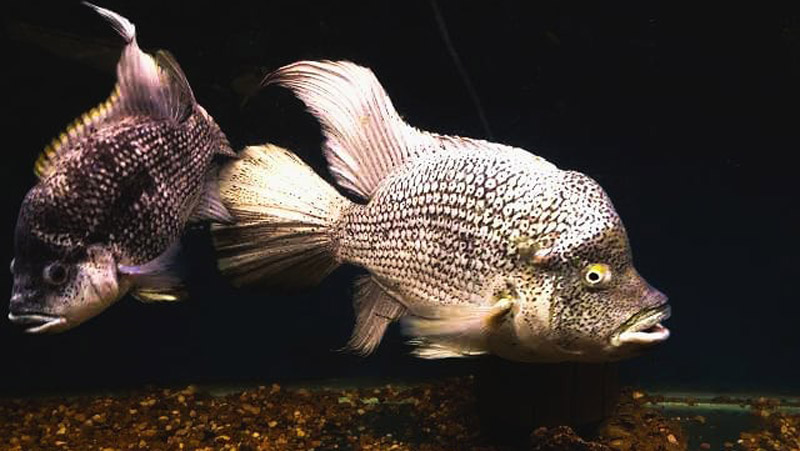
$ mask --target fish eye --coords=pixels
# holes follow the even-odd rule
[[[611,278],[611,270],[609,266],[605,264],[590,264],[584,269],[583,280],[586,285],[590,287],[600,287],[608,283]]]
[[[67,277],[67,271],[66,267],[62,263],[55,262],[46,266],[44,270],[43,276],[45,280],[49,283],[53,285],[59,285],[65,282]]]

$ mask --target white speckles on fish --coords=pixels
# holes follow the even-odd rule
[[[479,140],[433,134],[417,130],[401,120],[380,84],[370,70],[347,62],[299,62],[277,70],[265,80],[291,89],[321,122],[325,138],[324,152],[337,183],[367,201],[364,206],[346,200],[290,152],[273,146],[251,147],[221,172],[221,194],[237,223],[214,227],[220,268],[238,284],[299,284],[316,282],[343,262],[365,267],[370,275],[358,282],[355,300],[357,319],[349,348],[366,355],[377,347],[388,324],[400,318],[420,357],[437,358],[492,353],[519,361],[599,361],[625,358],[669,336],[660,322],[670,315],[665,296],[648,285],[635,271],[624,227],[605,192],[595,181],[580,173],[562,170],[525,150]]]
[[[117,84],[109,99],[77,120],[44,151],[34,167],[40,181],[28,192],[21,206],[15,234],[14,282],[9,318],[15,322],[29,326],[28,332],[61,331],[74,326],[101,312],[129,290],[141,300],[175,300],[184,293],[173,273],[173,260],[179,238],[187,221],[204,219],[229,220],[229,215],[220,202],[216,177],[215,155],[234,155],[222,131],[196,101],[185,77],[173,58],[164,51],[151,56],[138,49],[134,25],[114,12],[89,5],[108,20],[126,41],[117,69]]]

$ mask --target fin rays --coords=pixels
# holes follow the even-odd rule
[[[104,121],[115,112],[119,97],[119,90],[116,86],[109,98],[94,108],[78,117],[57,137],[52,140],[45,148],[37,159],[34,165],[34,173],[39,179],[47,177],[54,169],[60,155],[65,149],[69,148],[69,144],[74,140],[85,133],[87,129],[95,127]]]
[[[64,153],[69,151],[71,143],[86,134],[87,130],[98,127],[104,122],[119,115],[143,115],[183,122],[191,113],[196,103],[190,85],[175,59],[167,51],[159,51],[155,58],[140,50],[136,41],[136,28],[129,20],[114,12],[87,2],[82,2],[108,21],[112,27],[122,36],[126,43],[117,66],[117,83],[113,92],[107,100],[78,118],[44,149],[34,165],[34,173],[40,178],[46,177],[52,173]],[[219,153],[230,154],[226,139]]]
[[[356,290],[354,298],[354,309],[356,313],[356,323],[350,339],[344,349],[362,356],[371,354],[381,341],[388,325],[405,315],[406,308],[387,294],[373,278],[373,276],[365,276],[356,281]]]
[[[309,112],[320,121],[325,138],[323,152],[338,184],[365,199],[370,198],[381,182],[393,171],[412,160],[427,157],[439,152],[487,150],[497,152],[521,152],[529,156],[532,162],[544,168],[554,167],[549,163],[521,149],[476,139],[440,135],[421,131],[405,123],[396,110],[386,92],[371,70],[347,61],[300,61],[280,68],[267,76],[262,85],[277,84],[291,90],[306,106]]]
[[[422,138],[426,136],[404,123],[397,113],[383,88],[369,69],[347,62],[315,62],[305,61],[288,65],[267,76],[263,84],[278,84],[292,90],[306,105],[309,110],[321,123],[326,139],[324,151],[332,172],[340,185],[364,198],[369,198],[380,182],[389,172],[409,159],[411,147],[407,145],[407,136]]]
[[[220,185],[222,200],[235,220],[231,225],[212,225],[220,270],[238,285],[281,285],[291,287],[315,284],[338,266],[331,229],[349,203],[291,152],[274,146],[247,147],[241,154],[241,158],[228,164],[221,173]]]

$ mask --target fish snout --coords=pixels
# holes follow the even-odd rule
[[[657,307],[662,306],[667,304],[669,299],[665,294],[654,288],[649,287],[644,297],[644,303],[646,307]]]
[[[24,314],[28,312],[45,310],[45,298],[43,292],[25,280],[20,280],[15,277],[14,285],[12,289],[11,296],[9,303],[9,311],[16,315]]]
[[[64,317],[46,312],[36,301],[37,297],[22,293],[17,292],[12,294],[9,304],[9,313],[7,317],[9,321],[16,325],[24,327],[26,332],[31,333],[39,333],[47,331],[56,331],[64,328],[68,321]]]
[[[9,309],[10,313],[15,314],[19,314],[23,312],[25,308],[25,306],[29,304],[27,301],[27,297],[20,293],[13,293],[10,300],[9,305]]]
[[[645,293],[641,298],[639,309],[619,327],[611,337],[611,343],[613,347],[630,346],[647,346],[662,342],[669,338],[671,331],[660,323],[671,316],[671,308],[668,304],[668,297],[660,291],[648,286]]]

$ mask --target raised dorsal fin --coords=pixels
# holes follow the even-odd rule
[[[117,81],[119,88],[119,109],[122,114],[147,115],[154,118],[169,119],[181,122],[187,118],[194,104],[194,97],[187,80],[175,59],[167,51],[158,51],[155,58],[140,49],[137,42],[135,26],[125,18],[113,11],[83,2],[109,21],[111,25],[127,42],[117,66]]]
[[[119,97],[118,89],[116,87],[108,99],[89,111],[83,114],[75,120],[57,137],[52,140],[45,148],[36,160],[34,167],[34,172],[38,178],[43,178],[50,174],[55,167],[57,160],[64,151],[69,148],[69,143],[85,133],[89,130],[93,129],[100,123],[106,120],[109,116],[113,115],[118,103]]]
[[[421,131],[405,123],[395,109],[389,97],[371,70],[348,61],[301,61],[283,67],[268,75],[262,84],[277,84],[292,90],[306,105],[308,109],[321,123],[326,140],[324,150],[329,166],[339,185],[365,198],[371,197],[380,182],[395,169],[414,159],[430,155],[439,151],[479,149],[490,150],[520,150],[507,146],[480,140],[450,136],[444,136]],[[540,159],[546,166],[550,164]]]
[[[112,11],[83,2],[109,21],[111,25],[125,40],[126,44],[117,66],[117,84],[110,98],[78,118],[62,133],[48,145],[36,161],[34,172],[40,178],[45,177],[52,172],[62,154],[70,148],[69,142],[97,128],[101,123],[116,117],[126,115],[139,115],[182,122],[192,113],[195,101],[190,85],[175,59],[167,51],[158,51],[155,58],[140,50],[137,43],[135,26],[127,19]]]
[[[196,104],[194,95],[186,77],[173,55],[168,50],[157,50],[155,59],[158,67],[163,73],[162,82],[166,86],[160,90],[164,91],[164,107],[168,109],[165,112],[167,117],[182,121],[192,114],[192,107]]]

